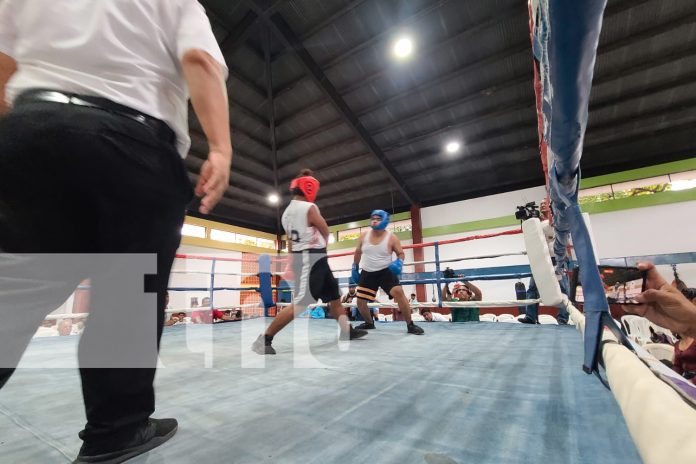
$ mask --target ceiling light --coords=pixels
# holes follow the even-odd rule
[[[279,197],[277,194],[273,193],[268,196],[268,199],[269,203],[273,204],[277,204],[279,201]]]
[[[457,153],[460,149],[460,143],[455,141],[454,141],[447,143],[445,149],[448,153],[452,154]]]
[[[399,58],[405,58],[412,54],[413,48],[413,44],[410,38],[399,38],[395,43],[393,49],[394,54]]]

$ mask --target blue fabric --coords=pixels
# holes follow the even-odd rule
[[[268,312],[268,308],[275,306],[275,302],[273,300],[271,268],[271,260],[269,254],[263,254],[258,257],[259,271],[259,290],[264,306],[265,316]]]
[[[548,173],[550,192],[553,205],[556,236],[554,247],[558,271],[563,271],[568,265],[566,246],[571,233],[578,259],[585,303],[584,307],[586,317],[584,370],[595,370],[597,366],[597,354],[601,332],[601,313],[608,313],[608,306],[604,293],[589,235],[577,202],[577,192],[580,180],[580,162],[588,114],[588,105],[598,42],[606,0],[585,0],[581,2],[557,0],[541,0],[534,29],[533,50],[539,62],[542,91],[542,110],[544,118],[544,137],[548,145],[548,151],[552,158]]]
[[[325,310],[321,307],[314,307],[310,312],[310,317],[314,319],[324,319],[326,316]]]
[[[351,279],[350,283],[358,285],[360,278],[360,274],[358,264],[353,263],[351,273]]]

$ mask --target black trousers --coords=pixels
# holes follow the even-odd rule
[[[91,278],[90,314],[79,347],[80,371],[87,423],[80,435],[85,441],[108,443],[124,439],[147,420],[155,408],[153,383],[156,359],[147,360],[148,368],[84,368],[83,358],[96,348],[118,351],[128,342],[116,308],[100,305],[99,294],[114,293],[109,287],[110,271],[86,265],[84,260],[67,260],[58,266],[47,265],[27,270],[24,261],[11,258],[26,253],[105,254],[144,253],[157,255],[157,273],[143,284],[147,291],[157,291],[157,306],[141,310],[156,313],[156,329],[143,336],[156,337],[158,348],[164,318],[165,294],[174,257],[179,244],[185,209],[192,196],[192,188],[182,161],[175,149],[173,132],[159,131],[124,116],[99,109],[56,103],[24,101],[0,121],[0,322],[0,351],[5,365],[0,366],[0,388],[6,383],[35,331],[46,315],[60,306],[83,278]],[[33,287],[26,282],[42,282]],[[128,294],[120,296],[126,302]]]

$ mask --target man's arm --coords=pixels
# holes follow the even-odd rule
[[[6,85],[17,69],[16,61],[10,56],[0,52],[0,116],[7,113],[10,109],[5,100],[6,94]]]
[[[308,221],[309,225],[315,227],[324,238],[327,243],[330,232],[328,225],[324,219],[319,212],[318,208],[313,204],[308,211]]]
[[[405,254],[401,245],[400,240],[396,235],[392,234],[391,239],[391,247],[392,251],[396,254],[398,259],[404,261],[405,257]]]
[[[192,49],[185,52],[181,59],[182,70],[189,89],[192,105],[206,136],[209,146],[208,158],[201,168],[200,175],[195,190],[196,195],[202,198],[199,211],[204,214],[208,214],[218,202],[228,187],[232,154],[232,149],[229,122],[229,108],[226,87],[221,66],[214,58],[204,51],[197,49]]]
[[[474,296],[473,296],[472,300],[477,301],[481,301],[482,299],[482,293],[480,289],[478,287],[471,283],[466,281],[462,283],[472,292]]]
[[[362,253],[363,237],[365,236],[365,233],[361,233],[360,237],[358,239],[355,251],[354,252],[354,259],[353,263],[357,265],[359,265],[360,261],[361,261]]]
[[[449,283],[445,283],[442,288],[441,293],[444,301],[445,300],[450,300],[452,296],[452,295],[449,288]]]

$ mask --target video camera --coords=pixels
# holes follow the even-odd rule
[[[517,206],[517,210],[515,213],[515,217],[517,220],[524,221],[531,218],[540,218],[541,214],[539,208],[534,201],[533,201],[521,206]]]
[[[464,275],[459,274],[455,274],[454,270],[452,270],[452,269],[448,267],[442,271],[443,275],[444,278],[447,279],[464,278]]]

